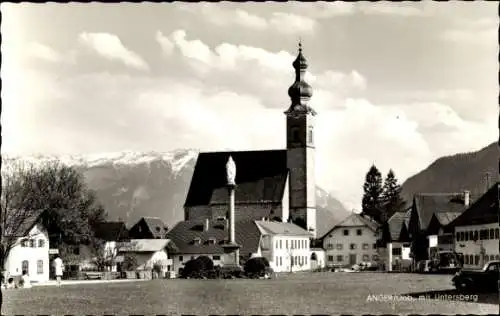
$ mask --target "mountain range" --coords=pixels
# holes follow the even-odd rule
[[[485,193],[488,187],[500,180],[499,173],[499,145],[495,142],[475,152],[463,153],[442,157],[436,160],[425,169],[416,174],[405,181],[402,186],[402,192],[403,198],[407,201],[411,201],[412,196],[417,193],[437,193],[441,192],[448,193],[470,191],[472,197],[477,197]]]
[[[4,163],[21,159],[36,164],[57,160],[72,166],[82,172],[89,187],[96,191],[108,214],[110,220],[123,220],[130,226],[144,216],[160,217],[169,228],[184,218],[183,206],[198,154],[197,150],[187,149],[164,153],[152,152],[143,153],[135,152],[123,152],[99,155],[75,156],[32,156],[19,158],[13,157],[1,157]],[[426,168],[405,181],[402,186],[403,199],[410,202],[414,194],[421,192],[430,193],[471,191],[473,197],[484,193],[487,186],[485,174],[490,174],[489,185],[499,181],[498,164],[499,151],[497,143],[493,143],[476,152],[458,154],[439,158]],[[337,199],[321,188],[316,187],[318,209],[317,222],[318,236],[324,234],[335,224],[347,217],[350,213]]]

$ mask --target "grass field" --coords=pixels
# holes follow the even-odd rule
[[[54,315],[69,314],[87,315],[120,314],[193,314],[197,315],[222,314],[378,314],[384,313],[395,314],[477,314],[498,313],[498,294],[479,295],[479,303],[471,302],[443,300],[409,301],[367,301],[368,295],[410,295],[417,296],[421,293],[443,292],[451,289],[450,276],[403,274],[369,273],[331,273],[326,272],[289,275],[272,280],[157,280],[145,282],[139,282],[67,285],[61,287],[43,286],[26,289],[4,291],[3,315],[24,314],[50,314]]]

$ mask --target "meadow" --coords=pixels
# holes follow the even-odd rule
[[[347,273],[317,272],[281,276],[276,279],[268,280],[187,280],[178,279],[138,282],[64,285],[60,287],[50,286],[40,286],[29,289],[8,290],[4,292],[4,303],[2,314],[7,315],[21,314],[26,315],[50,314],[54,315],[73,314],[83,315],[124,314],[189,314],[193,315],[228,314],[379,314],[385,313],[394,314],[498,314],[498,294],[479,294],[477,302],[460,300],[434,299],[410,301],[398,299],[390,301],[380,295],[401,295],[417,297],[421,295],[432,297],[436,294],[453,294],[450,275],[429,275],[374,273]]]

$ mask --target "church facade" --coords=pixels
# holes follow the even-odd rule
[[[281,222],[292,222],[309,232],[312,236],[316,238],[316,216],[314,118],[317,113],[308,105],[312,95],[312,88],[304,79],[309,64],[302,53],[302,48],[300,44],[298,55],[293,64],[296,79],[287,91],[292,103],[284,113],[286,121],[286,148],[274,150],[219,152],[207,152],[199,154],[184,207],[185,220],[202,220],[219,221],[228,218],[228,202],[229,198],[226,183],[225,165],[231,155],[236,165],[235,220],[267,220]]]

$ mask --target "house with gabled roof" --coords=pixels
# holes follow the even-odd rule
[[[117,250],[120,243],[128,241],[130,238],[128,234],[128,230],[125,223],[121,221],[106,221],[94,223],[91,227],[94,238],[93,242],[83,241],[72,247],[73,255],[67,259],[65,263],[68,264],[68,270],[72,269],[77,271],[92,270],[98,269],[97,262],[100,261],[107,263],[105,269],[112,272],[117,272],[117,264],[120,260],[118,257]]]
[[[21,276],[23,272],[27,272],[30,278],[31,282],[43,283],[49,281],[49,238],[47,230],[42,223],[41,218],[43,211],[42,210],[31,211],[29,215],[16,218],[12,216],[16,223],[9,223],[6,227],[4,238],[8,239],[9,250],[5,263],[5,278]]]
[[[129,237],[135,239],[161,239],[165,238],[166,232],[167,234],[168,229],[164,222],[160,218],[156,217],[142,217],[139,221],[130,228],[128,232]]]
[[[207,256],[212,259],[215,265],[223,266],[224,245],[228,240],[229,223],[226,219],[212,220],[206,219],[188,220],[179,222],[167,233],[167,237],[171,240],[174,246],[171,255],[173,262],[173,271],[178,272],[183,268],[185,263],[200,256]],[[262,234],[253,220],[240,220],[235,223],[236,241],[241,246],[240,253],[241,261],[244,261],[253,256],[261,256],[260,248],[261,236]]]
[[[117,252],[120,257],[130,256],[134,258],[137,264],[137,270],[150,271],[156,266],[160,269],[159,274],[165,277],[165,273],[173,270],[173,262],[169,254],[174,252],[176,249],[171,240],[167,239],[131,239],[126,242],[120,243],[117,249]]]
[[[333,227],[327,234],[322,237],[323,247],[326,253],[326,266],[331,267],[349,267],[362,262],[373,262],[379,260],[376,241],[379,224],[364,215],[353,213],[343,221]]]
[[[432,251],[437,251],[438,247],[438,239],[437,235],[429,235],[435,228],[436,224],[430,225],[434,214],[443,214],[441,215],[436,215],[436,220],[444,222],[458,213],[463,213],[470,203],[471,199],[469,191],[465,191],[461,193],[420,193],[415,195],[413,199],[408,227],[411,240],[411,251],[412,257],[415,262],[428,259]],[[442,240],[443,243],[448,242],[448,240],[445,236]]]
[[[309,64],[302,53],[301,45],[297,57],[293,64],[295,75],[295,81],[287,90],[291,101],[289,108],[284,112],[286,121],[286,148],[273,150],[214,152],[199,153],[184,206],[185,220],[215,220],[219,218],[228,218],[228,194],[225,167],[230,155],[234,161],[236,166],[235,216],[236,220],[257,220],[263,218],[285,222],[290,220],[310,232],[316,238],[316,198],[315,165],[314,120],[316,113],[309,105],[309,101],[312,96],[312,88],[305,80],[305,74]]]
[[[487,261],[494,260],[500,260],[499,245],[500,236],[499,217],[499,191],[498,189],[499,183],[496,183],[486,192],[475,201],[462,213],[448,224],[445,229],[454,233],[454,248],[455,252],[463,254],[465,268],[478,268],[483,266]]]
[[[410,256],[410,238],[408,230],[408,226],[411,209],[409,210],[405,210],[394,213],[389,219],[386,224],[379,227],[377,239],[378,239],[378,252],[380,259],[380,263],[382,264],[386,271],[390,271],[402,269],[407,262],[408,264],[411,259]]]

